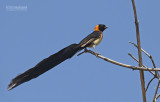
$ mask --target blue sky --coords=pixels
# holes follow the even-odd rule
[[[33,0],[35,1],[27,0],[1,0],[0,3],[0,23],[0,47],[1,45],[0,62],[1,67],[0,70],[0,102],[52,102],[50,101],[59,102],[142,102],[140,79],[139,76],[139,71],[133,71],[104,61],[90,54],[84,54],[78,57],[76,55],[72,58],[59,65],[37,78],[19,86],[11,91],[6,90],[11,79],[36,65],[38,62],[52,54],[73,43],[77,43],[86,36],[91,33],[97,24],[106,24],[109,28],[105,30],[103,40],[100,45],[96,47],[97,51],[104,56],[123,63],[137,66],[137,63],[128,56],[128,52],[132,53],[137,58],[137,49],[128,43],[129,41],[136,42],[136,38],[133,12],[131,0],[78,0],[80,1],[72,0]],[[144,49],[153,56],[153,57],[158,68],[159,67],[160,59],[160,50],[159,46],[160,40],[159,28],[160,20],[159,6],[160,2],[159,0],[149,0],[145,1],[135,0],[140,24],[141,43],[143,48]],[[151,102],[154,92],[158,80],[154,80],[147,92],[147,100]],[[152,67],[151,61],[143,54],[143,63],[149,67]],[[9,11],[7,7],[19,7],[17,6],[26,7],[26,9],[22,10]],[[152,76],[149,72],[145,72],[146,84]]]

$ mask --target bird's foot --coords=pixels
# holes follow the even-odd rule
[[[99,57],[97,56],[102,54],[96,53],[96,57]]]

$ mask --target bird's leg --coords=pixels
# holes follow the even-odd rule
[[[93,48],[96,53],[96,56],[101,55],[96,51],[95,46],[96,45],[93,45]]]

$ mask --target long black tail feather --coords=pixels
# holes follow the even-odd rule
[[[9,85],[8,86],[8,90],[10,90],[16,87],[21,84],[30,80],[37,77],[42,74],[54,67],[67,59],[69,59],[70,58],[80,50],[84,48],[82,48],[78,45],[80,44],[72,44],[70,45],[56,53],[43,60],[40,62],[34,67],[19,75],[13,79],[11,81]]]

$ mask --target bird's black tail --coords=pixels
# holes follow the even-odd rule
[[[54,67],[67,59],[72,57],[74,55],[79,51],[83,49],[79,44],[72,44],[70,45],[56,53],[43,60],[40,62],[34,67],[19,75],[13,79],[11,81],[9,85],[8,86],[8,90],[10,90],[21,84],[30,80],[37,77],[42,74]]]

